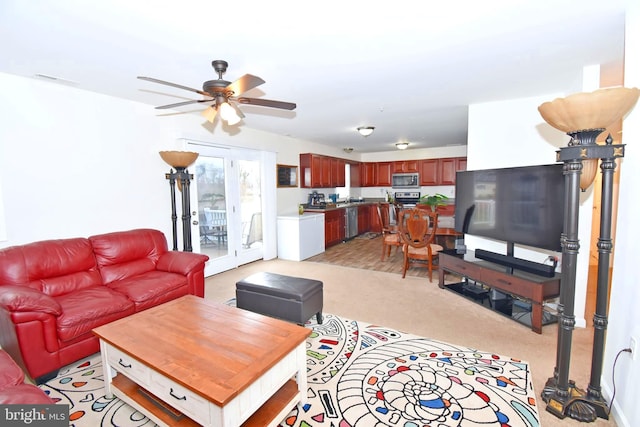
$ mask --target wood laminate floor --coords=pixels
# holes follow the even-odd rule
[[[390,256],[381,261],[380,259],[382,252],[382,238],[379,234],[374,238],[366,238],[371,235],[367,233],[351,240],[327,248],[324,253],[317,255],[306,260],[308,261],[371,270],[394,273],[402,276],[402,270],[403,254],[401,249],[396,250],[392,248]],[[428,273],[427,268],[416,267],[412,267],[407,270],[407,275],[428,278]],[[433,271],[433,281],[436,282],[438,277],[437,270]]]

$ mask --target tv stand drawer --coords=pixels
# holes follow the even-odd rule
[[[478,266],[473,263],[468,262],[460,258],[453,256],[439,256],[439,267],[443,269],[449,270],[457,273],[460,275],[471,278],[476,278],[480,277],[482,268]]]
[[[501,273],[496,271],[488,270],[483,270],[480,275],[479,281],[493,288],[495,288],[511,294],[520,296],[529,299],[535,298],[536,289],[541,288],[541,286],[533,284],[532,283],[518,278],[514,276]]]

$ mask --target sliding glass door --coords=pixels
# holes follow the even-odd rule
[[[195,144],[189,147],[189,151],[198,151],[200,155],[191,169],[195,171],[192,192],[192,229],[193,251],[208,255],[211,259],[207,264],[205,272],[206,276],[231,269],[243,264],[263,258],[263,228],[262,165],[260,153],[252,150],[214,147]]]

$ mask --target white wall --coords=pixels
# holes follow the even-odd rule
[[[159,228],[169,236],[171,232],[169,189],[164,175],[170,168],[159,158],[158,151],[170,149],[186,149],[184,139],[275,152],[277,164],[299,165],[299,152],[311,152],[361,161],[359,153],[346,154],[340,149],[298,139],[261,132],[242,126],[230,134],[219,123],[211,127],[199,114],[156,115],[156,111],[150,106],[96,94],[65,85],[0,73],[0,91],[3,95],[0,105],[0,182],[1,186],[0,217],[0,248],[44,239],[74,237],[139,227]],[[306,202],[309,189],[281,188],[277,190],[277,215],[296,213],[298,204]],[[421,157],[438,157],[427,150],[419,152]],[[454,150],[452,156],[465,155]]]
[[[640,124],[640,106],[636,106],[623,122],[624,142],[627,146],[620,170],[620,190],[618,202],[618,228],[614,248],[615,253],[604,361],[601,381],[605,397],[609,403],[614,390],[612,377],[614,360],[619,351],[628,347],[632,336],[640,343],[640,288],[637,283],[637,246],[640,229],[636,214],[640,209],[637,192],[640,181]],[[566,144],[568,137],[544,123],[537,110],[538,104],[566,94],[551,94],[525,99],[474,105],[469,108],[468,170],[555,162],[555,149]],[[623,353],[619,359],[616,369],[616,396],[613,405],[613,416],[618,426],[628,427],[640,425],[640,408],[637,404],[640,399],[640,356],[636,355],[636,360],[632,361],[628,353]],[[591,189],[581,195],[579,234],[582,249],[578,259],[575,308],[577,326],[585,326],[587,321],[583,318],[588,268],[588,247],[590,239],[592,194]],[[640,3],[635,2],[627,15],[625,55],[625,87],[640,87]],[[587,68],[583,75],[576,76],[575,90],[568,90],[567,94],[585,90],[593,90],[594,68]],[[487,239],[466,239],[468,246],[481,244],[486,247]],[[588,384],[577,384],[585,390]]]
[[[469,115],[468,170],[484,169],[556,163],[556,151],[561,147],[566,145],[570,138],[566,135],[548,125],[542,118],[537,109],[540,104],[565,95],[561,94],[549,94],[529,98],[471,105]],[[585,328],[584,310],[585,304],[591,222],[591,192],[581,194],[579,237],[583,247],[578,256],[575,305],[576,326]],[[472,236],[467,236],[464,241],[470,249],[480,248],[506,254],[506,244]],[[533,249],[516,245],[514,256],[542,263],[551,253],[561,258],[561,253]]]
[[[74,237],[139,227],[158,228],[170,237],[171,229],[169,187],[164,175],[170,169],[157,154],[160,150],[184,148],[182,137],[213,143],[277,152],[277,162],[298,165],[300,151],[338,155],[338,151],[321,145],[243,128],[232,136],[223,131],[219,125],[213,128],[203,126],[204,120],[198,114],[157,116],[152,107],[97,94],[62,85],[0,73],[0,91],[3,95],[0,105],[0,182],[4,219],[0,232],[6,227],[6,239],[0,238],[0,248],[44,239]],[[307,189],[277,189],[277,213],[296,212],[298,203],[306,200]]]
[[[637,104],[623,122],[623,141],[626,145],[625,154],[620,170],[620,181],[618,207],[618,224],[614,249],[613,273],[611,289],[605,358],[602,380],[604,394],[611,397],[614,389],[611,375],[616,354],[622,349],[628,347],[632,335],[640,344],[640,286],[638,286],[638,241],[640,235],[638,187],[640,189],[640,104]],[[613,412],[618,426],[623,427],[640,426],[640,353],[632,361],[629,353],[620,355],[616,369],[616,396],[613,405]],[[640,87],[640,2],[630,2],[629,10],[626,21],[625,62],[625,87]]]
[[[72,237],[138,227],[152,227],[167,231],[168,188],[163,177],[166,168],[157,153],[168,132],[158,120],[148,114],[146,106],[97,95],[60,85],[0,74],[0,91],[3,95],[0,105],[0,172],[3,188],[7,241],[0,245],[19,244],[41,239]]]

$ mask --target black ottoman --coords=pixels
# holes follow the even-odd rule
[[[252,275],[236,283],[236,293],[237,307],[243,309],[303,325],[315,314],[318,324],[322,324],[323,290],[323,281],[282,275],[273,273],[261,272]]]

